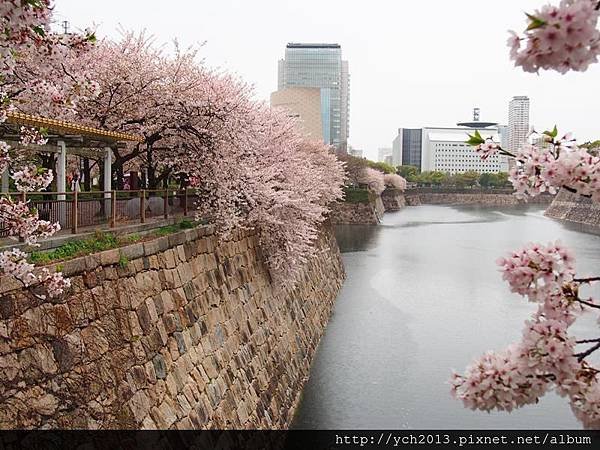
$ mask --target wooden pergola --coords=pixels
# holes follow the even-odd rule
[[[68,153],[93,159],[103,159],[104,165],[104,171],[103,175],[105,190],[111,190],[113,149],[124,146],[124,142],[143,142],[143,137],[139,135],[100,129],[81,124],[17,112],[8,112],[7,121],[0,126],[0,138],[16,149],[22,149],[26,151],[49,152],[58,153],[56,165],[56,192],[61,193],[66,193],[66,159]],[[30,145],[24,146],[20,142],[20,136],[19,131],[21,126],[46,129],[48,142],[44,145]],[[6,170],[2,175],[2,192],[9,192],[9,174]]]

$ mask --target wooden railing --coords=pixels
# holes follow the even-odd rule
[[[77,233],[80,227],[100,226],[108,224],[112,228],[122,224],[135,222],[144,223],[148,218],[165,217],[180,215],[187,216],[195,207],[198,197],[195,189],[162,189],[160,190],[124,190],[77,192],[34,192],[26,194],[22,193],[2,193],[16,200],[27,201],[31,209],[36,208],[40,219],[59,223],[62,229],[70,229],[73,234]],[[8,236],[8,231],[0,219],[0,238]]]

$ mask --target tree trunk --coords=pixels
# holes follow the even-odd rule
[[[89,161],[89,158],[83,158],[83,170],[82,168],[83,176],[83,190],[87,192],[91,191],[91,173]]]

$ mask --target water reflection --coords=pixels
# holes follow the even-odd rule
[[[387,216],[379,227],[346,226],[337,230],[348,277],[338,298],[331,321],[321,342],[294,425],[298,428],[578,428],[579,424],[572,416],[567,401],[553,394],[545,396],[537,407],[526,407],[511,414],[501,413],[488,414],[467,410],[450,396],[447,382],[452,368],[462,370],[472,359],[488,349],[501,349],[519,337],[523,323],[534,307],[510,293],[495,264],[498,257],[530,240],[546,242],[559,238],[577,252],[579,273],[600,273],[600,237],[577,232],[545,217],[539,207],[496,209],[432,206],[409,207]],[[577,335],[595,336],[598,327],[591,318],[578,325]]]
[[[342,252],[355,252],[364,251],[375,246],[377,237],[381,229],[380,227],[368,225],[340,225],[335,227],[335,234],[339,247]]]

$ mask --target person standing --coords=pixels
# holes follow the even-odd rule
[[[80,192],[79,174],[78,173],[74,173],[71,183],[71,191],[74,192]]]

